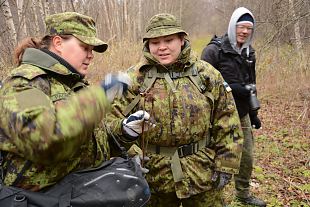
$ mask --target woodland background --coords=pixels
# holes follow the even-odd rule
[[[192,43],[192,47],[199,57],[203,48],[214,34],[221,35],[226,32],[231,14],[237,7],[244,6],[251,10],[255,17],[257,23],[253,45],[256,50],[257,60],[257,85],[262,108],[259,115],[263,125],[262,129],[254,131],[256,139],[256,149],[255,154],[256,160],[252,184],[253,193],[267,201],[269,206],[310,206],[310,117],[309,112],[310,90],[309,78],[310,58],[310,0],[165,0],[0,0],[0,81],[14,65],[12,55],[15,47],[19,41],[28,36],[44,36],[44,18],[50,14],[66,11],[76,11],[93,17],[97,25],[99,37],[109,43],[109,49],[104,54],[96,55],[87,78],[94,83],[100,81],[105,73],[112,71],[123,70],[136,63],[140,58],[142,47],[142,38],[147,20],[156,13],[166,12],[171,13],[180,18],[184,29],[190,33],[189,38]],[[233,200],[233,182],[225,190],[225,200],[233,206],[242,206]]]

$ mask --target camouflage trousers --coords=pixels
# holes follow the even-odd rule
[[[240,119],[242,128],[244,135],[244,140],[242,154],[239,172],[239,174],[234,176],[235,180],[235,182],[236,196],[241,197],[247,197],[249,196],[250,186],[250,181],[252,173],[253,167],[253,156],[254,140],[250,119],[248,114]]]
[[[170,193],[155,193],[151,195],[151,199],[147,206],[150,207],[203,207],[223,207],[224,205],[223,199],[222,194],[223,196],[223,191],[221,190],[211,190],[183,199],[179,199],[174,192]]]

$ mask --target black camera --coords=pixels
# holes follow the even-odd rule
[[[246,87],[245,88],[250,91],[249,104],[250,102],[250,109],[253,111],[259,110],[260,108],[260,104],[257,98],[256,93],[256,85],[254,84],[248,84],[244,86]]]

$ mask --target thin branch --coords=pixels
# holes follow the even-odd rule
[[[4,3],[8,0],[4,0],[4,1],[0,3],[0,8]]]

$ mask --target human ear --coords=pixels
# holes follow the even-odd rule
[[[62,50],[62,46],[63,40],[60,36],[54,36],[52,39],[52,45],[55,50],[58,54],[61,54]]]
[[[185,43],[185,39],[183,35],[181,38],[181,44],[183,47]]]

